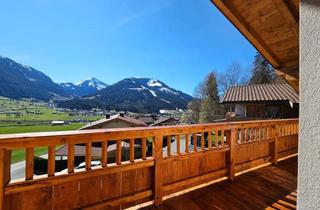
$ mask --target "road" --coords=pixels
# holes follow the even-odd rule
[[[26,161],[22,161],[17,163],[11,164],[11,180],[23,178],[25,177],[25,167]],[[46,158],[49,156],[46,154],[39,157]]]
[[[26,161],[22,161],[11,165],[11,178],[12,180],[17,179],[24,178],[25,176],[25,167]]]

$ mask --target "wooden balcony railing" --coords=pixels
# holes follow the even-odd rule
[[[287,120],[268,120],[176,126],[141,128],[103,129],[95,130],[22,134],[0,135],[0,204],[2,209],[97,209],[115,206],[127,207],[152,200],[158,206],[161,202],[163,197],[191,187],[225,177],[233,180],[238,173],[266,163],[276,164],[279,159],[296,153],[298,145],[298,119],[289,119]],[[10,180],[11,150],[22,149],[26,150],[25,175],[24,180]],[[36,147],[48,147],[47,175],[34,176],[34,152]],[[66,172],[55,172],[55,149],[57,145],[68,145],[67,168]],[[75,145],[85,145],[85,169],[75,169]],[[92,146],[98,144],[101,148],[101,165],[92,167]],[[123,141],[130,145],[128,160],[123,160],[122,149]],[[110,163],[108,147],[115,145],[115,161]],[[141,156],[137,155],[135,145],[140,144]]]

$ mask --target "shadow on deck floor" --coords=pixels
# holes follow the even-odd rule
[[[158,208],[153,206],[142,208],[144,210],[175,210],[224,209],[296,209],[296,204],[297,196],[296,192],[297,186],[297,156],[289,159],[281,161],[275,166],[269,166],[237,176],[233,182],[227,181],[220,182],[167,200]]]

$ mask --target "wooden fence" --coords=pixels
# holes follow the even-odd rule
[[[236,173],[241,172],[268,162],[276,164],[279,159],[298,152],[298,119],[287,119],[285,120],[269,120],[221,123],[143,128],[102,129],[96,130],[0,135],[0,201],[1,209],[9,210],[14,209],[87,209],[124,208],[153,200],[156,205],[160,204],[164,196],[224,177],[233,180]],[[21,180],[10,180],[10,172],[11,150],[23,148],[26,152],[25,178]],[[33,172],[34,166],[34,148],[48,146],[48,170],[47,175],[35,176]],[[66,172],[55,172],[55,149],[57,145],[68,145],[68,167]],[[74,146],[77,144],[85,145],[86,151],[86,165],[84,169],[75,169],[74,160]],[[102,147],[101,154],[101,166],[91,167],[92,145],[98,145]],[[111,141],[116,145],[116,159],[115,163],[109,163],[107,149]],[[130,144],[128,161],[122,161],[122,141]],[[134,145],[138,140],[141,145],[141,156],[136,158]],[[147,143],[152,141],[152,151],[147,151]]]

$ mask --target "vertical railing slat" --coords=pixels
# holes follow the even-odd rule
[[[134,138],[131,138],[130,141],[130,146],[129,144],[130,150],[130,155],[129,159],[130,157],[130,162],[134,162],[134,158],[135,160],[134,155],[135,157],[134,152]]]
[[[278,160],[278,143],[279,129],[277,125],[273,126],[272,125],[271,132],[271,136],[272,134],[271,138],[274,138],[274,140],[271,148],[272,162],[275,166],[277,164]]]
[[[108,152],[108,145],[107,147],[108,142],[107,141],[103,141],[101,144],[101,165],[102,167],[106,167],[107,166]]]
[[[68,173],[73,173],[74,171],[74,144],[68,144],[68,159],[67,163],[68,167]]]
[[[204,134],[206,133],[202,132],[201,135],[201,150],[204,150]]]
[[[241,128],[241,142],[242,144],[245,143],[245,129],[243,128]]]
[[[25,175],[25,179],[27,180],[31,180],[33,179],[34,169],[34,148],[26,148],[26,162]]]
[[[48,149],[48,172],[47,170],[48,176],[54,176],[55,174],[55,146],[49,146]]]
[[[171,136],[166,136],[165,139],[166,137],[167,145],[167,156],[171,156]]]
[[[122,148],[121,147],[122,142],[121,140],[117,140],[116,143],[116,163],[117,165],[121,165]]]
[[[177,150],[177,154],[180,154],[180,135],[178,135],[180,134],[176,135],[176,143],[177,145],[176,144]]]
[[[142,138],[142,159],[145,160],[146,160],[146,155],[147,151],[146,147],[147,149],[147,138]]]
[[[91,165],[92,153],[91,155],[92,151],[92,145],[90,141],[88,144],[87,142],[85,147],[86,151],[85,156],[86,168],[85,166],[86,170],[91,170]]]
[[[218,130],[215,130],[215,147],[218,147],[219,135]]]
[[[211,129],[208,133],[208,149],[210,149],[212,145],[212,133]]]
[[[192,136],[193,140],[194,152],[197,152],[197,135],[195,132]]]
[[[189,151],[189,134],[185,134],[185,152],[188,153]]]
[[[221,145],[224,146],[224,130],[221,130]]]
[[[155,145],[155,139],[153,136],[152,143],[152,157],[155,158],[155,148],[156,150]]]

